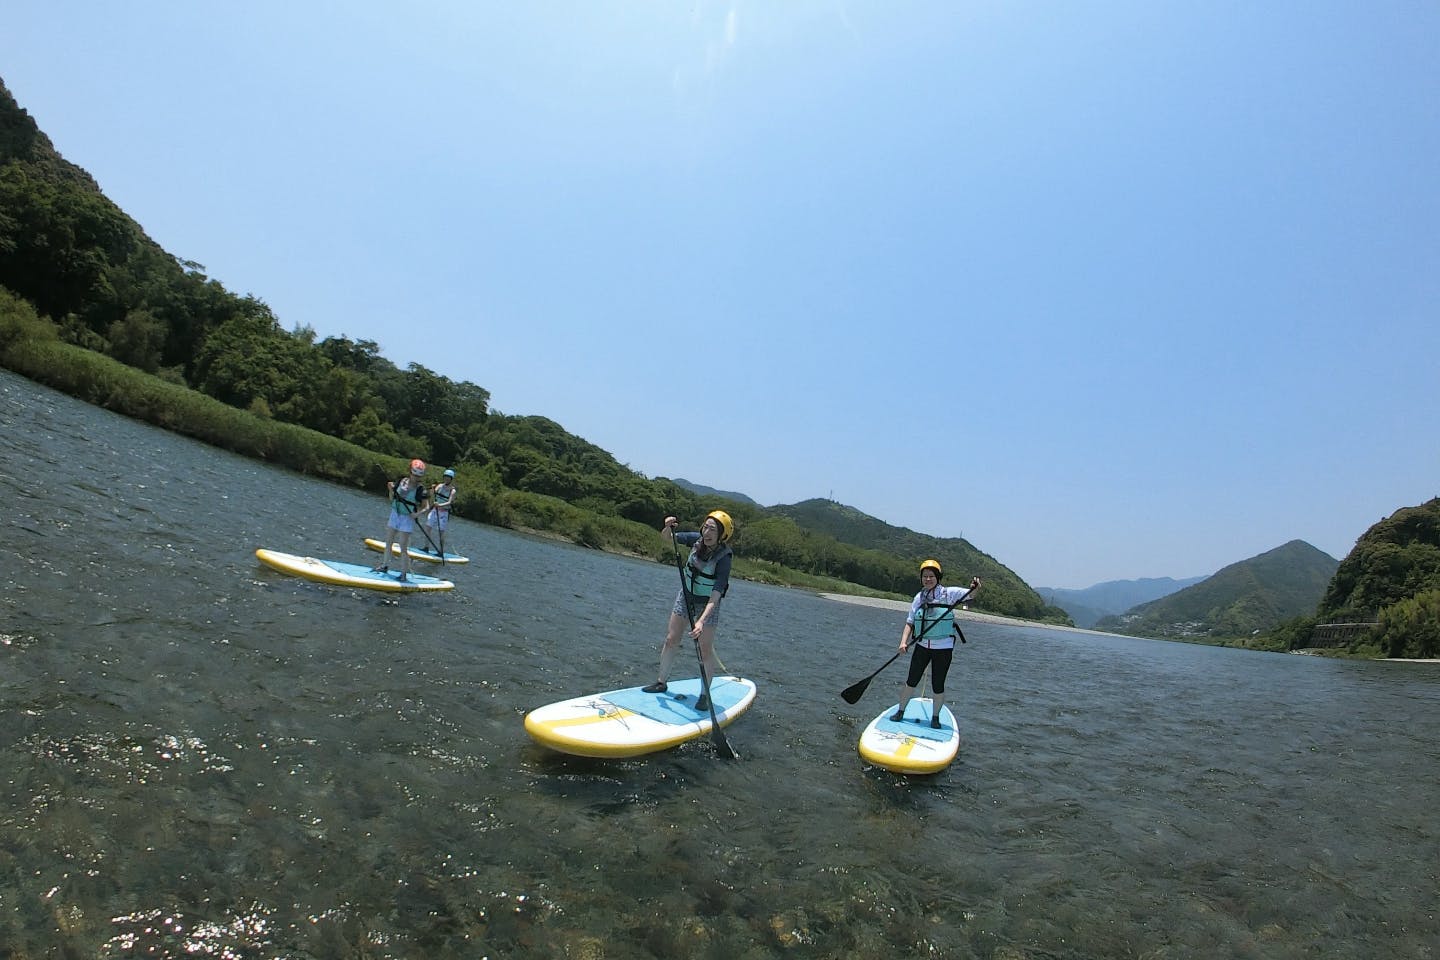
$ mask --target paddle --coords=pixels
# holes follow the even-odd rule
[[[876,676],[897,659],[912,646],[921,641],[933,626],[940,621],[937,619],[926,624],[919,635],[912,637],[906,651],[899,651],[869,676],[842,691],[841,696],[847,703],[854,704],[862,697],[871,682]],[[947,605],[944,609],[953,611],[955,607],[967,601],[970,595],[974,592],[973,588],[952,604]],[[966,642],[957,625],[956,630],[962,643]]]
[[[437,530],[439,534],[439,544],[437,545],[434,540],[429,541],[440,557],[442,567],[446,565],[444,542],[446,538],[444,526],[437,523]],[[435,497],[435,487],[431,492],[431,513],[440,506],[445,506],[448,510],[449,504],[453,501],[454,489],[452,485],[450,497],[443,505],[436,502]],[[448,522],[448,513],[440,518],[443,522]],[[427,530],[427,539],[430,539]]]
[[[446,561],[443,548],[438,545],[430,535],[426,526],[417,514],[414,521],[414,525],[419,528],[432,548],[439,556],[442,567],[446,566]]]
[[[718,753],[725,759],[740,759],[728,742],[719,723],[713,700],[710,696],[710,681],[700,649],[699,638],[695,639],[695,649],[702,682],[702,691],[706,698],[712,724],[711,739]],[[678,545],[674,539],[672,530],[672,544],[682,588],[682,598],[688,621],[693,632],[695,625],[692,609],[692,595],[684,577],[684,563],[679,554]]]

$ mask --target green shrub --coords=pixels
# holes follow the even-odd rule
[[[1426,659],[1440,656],[1440,590],[1428,590],[1394,604],[1382,610],[1379,616],[1379,625],[1374,634],[1376,644],[1387,657],[1419,658]]]
[[[39,317],[30,303],[16,296],[6,288],[0,286],[0,356],[4,355],[14,343],[58,341],[59,335],[57,327],[48,320]]]

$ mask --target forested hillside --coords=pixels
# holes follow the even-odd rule
[[[1289,618],[1314,609],[1338,566],[1338,561],[1309,544],[1296,540],[1247,560],[1227,566],[1209,578],[1173,594],[1138,606],[1124,615],[1103,618],[1095,624],[1097,629],[1143,636],[1183,639],[1248,637],[1256,633],[1271,630]]]
[[[985,588],[977,597],[987,608],[1017,611],[1014,615],[1060,623],[1068,622],[1067,614],[1058,607],[1047,606],[1040,596],[1009,569],[962,538],[938,538],[887,523],[853,508],[822,497],[794,504],[771,507],[772,513],[788,518],[806,530],[829,536],[842,543],[873,549],[899,557],[940,560],[946,572],[946,583],[961,586],[976,574],[985,580]],[[897,592],[917,589],[917,572],[913,561],[908,567],[897,572]]]
[[[1348,642],[1352,650],[1373,649],[1387,657],[1440,657],[1440,497],[1420,505],[1403,508],[1372,526],[1340,564],[1314,615],[1302,628],[1318,623],[1353,621],[1376,623],[1371,631],[1353,636]]]
[[[553,531],[585,545],[664,558],[654,531],[669,512],[694,523],[708,510],[723,505],[739,522],[735,544],[743,575],[828,589],[856,589],[908,596],[916,587],[915,563],[935,551],[921,539],[897,542],[875,520],[878,542],[846,541],[759,506],[686,490],[670,480],[642,476],[544,416],[509,416],[491,409],[489,391],[468,381],[454,381],[415,363],[398,369],[372,341],[318,336],[303,325],[287,331],[262,299],[232,294],[194,262],[177,259],[148,238],[139,224],[108,200],[88,173],[67,162],[0,81],[0,364],[73,395],[243,453],[359,487],[380,490],[410,456],[456,468],[462,493],[456,514],[500,525]],[[978,607],[1027,618],[1047,613],[1034,592],[996,561],[977,553],[994,572]]]

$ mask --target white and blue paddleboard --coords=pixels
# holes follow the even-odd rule
[[[858,745],[860,756],[867,761],[890,771],[905,774],[925,774],[937,772],[947,766],[958,753],[960,739],[955,718],[947,706],[942,706],[940,713],[941,725],[938,729],[931,726],[933,703],[929,698],[915,697],[907,703],[904,720],[896,721],[891,719],[898,708],[898,703],[890,706],[872,721],[862,732]]]
[[[639,686],[579,697],[536,708],[525,715],[525,730],[536,742],[560,752],[587,757],[614,758],[634,757],[666,749],[710,733],[713,727],[709,710],[694,709],[702,685],[699,677],[669,682],[666,692],[646,694]],[[710,693],[720,727],[729,725],[750,707],[757,693],[753,681],[732,676],[718,676],[712,681]]]
[[[407,552],[411,559],[435,563],[458,564],[466,564],[470,563],[470,558],[451,552],[447,550],[444,555],[416,546],[413,537]],[[364,538],[365,547],[384,554],[385,548],[385,542],[374,538]],[[391,543],[391,556],[397,559],[400,555],[400,548],[398,544]]]
[[[324,560],[311,557],[304,557],[262,548],[255,551],[257,559],[276,570],[321,583],[390,592],[444,591],[454,588],[454,582],[411,572],[404,582],[399,579],[400,570],[376,571],[367,566],[335,560]]]

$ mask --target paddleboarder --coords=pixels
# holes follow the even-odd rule
[[[661,532],[671,543],[692,548],[682,571],[682,583],[669,617],[665,640],[662,644],[658,677],[656,682],[643,688],[647,693],[665,692],[671,667],[683,637],[687,635],[696,642],[703,663],[702,692],[694,707],[698,711],[709,710],[708,683],[719,671],[719,662],[714,650],[715,633],[720,617],[720,604],[727,591],[733,555],[728,544],[734,531],[733,521],[724,510],[713,510],[707,516],[698,532],[676,532],[678,521],[674,516],[665,517]]]
[[[445,541],[449,512],[458,492],[455,483],[456,475],[454,469],[446,469],[443,473],[442,482],[433,489],[430,500],[431,505],[426,517],[426,526],[438,533],[431,538],[433,542],[432,552],[437,551],[440,556],[445,557]]]
[[[388,572],[393,545],[398,542],[402,569],[398,579],[403,582],[409,579],[410,568],[409,541],[415,527],[416,515],[427,509],[428,493],[423,481],[427,467],[423,460],[417,459],[411,460],[409,473],[397,481],[388,481],[387,486],[390,505],[390,513],[386,530],[387,534],[382,562],[372,569],[376,572]]]
[[[899,651],[903,654],[911,644],[912,638],[919,637],[912,655],[907,677],[901,686],[898,709],[891,720],[903,721],[907,703],[914,696],[926,668],[930,667],[933,704],[930,721],[932,728],[940,728],[946,678],[952,660],[958,626],[954,622],[954,608],[970,600],[982,585],[980,578],[974,576],[968,588],[942,586],[943,568],[938,560],[926,559],[920,565],[921,591],[917,593],[909,610],[899,643]]]

